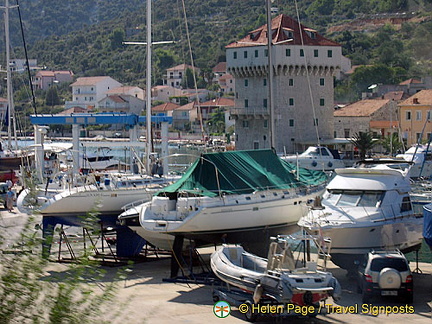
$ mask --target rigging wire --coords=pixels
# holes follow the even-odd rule
[[[31,83],[31,76],[29,62],[27,48],[25,39],[24,34],[24,30],[23,26],[21,13],[19,4],[19,0],[16,0],[20,25],[21,30],[21,34],[23,42],[24,50],[25,54],[26,64],[28,75],[30,87],[32,98],[32,102],[33,108],[35,115],[37,115],[37,111],[36,102],[32,81]]]
[[[198,116],[200,124],[200,128],[202,137],[204,140],[204,132],[202,115],[199,97],[198,96],[198,91],[196,77],[194,61],[193,56],[190,39],[189,31],[186,12],[185,6],[185,2],[186,1],[182,0],[183,12],[185,20],[185,26],[188,45],[189,49],[190,57],[192,68],[194,84],[196,96],[197,108]]]

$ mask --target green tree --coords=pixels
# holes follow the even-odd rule
[[[354,134],[354,135],[350,142],[352,144],[359,150],[360,158],[363,159],[365,158],[368,151],[372,149],[375,145],[376,143],[374,140],[371,132],[361,132]]]
[[[382,145],[385,150],[393,155],[398,151],[398,150],[403,149],[404,145],[402,141],[401,142],[399,136],[397,133],[393,133],[391,136],[387,136],[379,140],[378,144]]]
[[[60,98],[58,94],[57,88],[55,86],[51,86],[46,92],[45,99],[45,103],[47,106],[51,106],[60,105],[61,103]]]
[[[117,28],[113,30],[109,37],[111,49],[117,49],[122,47],[123,46],[123,42],[125,37],[125,33],[123,29],[121,28]]]

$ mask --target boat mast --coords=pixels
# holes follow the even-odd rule
[[[275,133],[274,115],[273,92],[273,68],[272,49],[271,51],[272,45],[272,39],[271,6],[271,0],[266,0],[267,8],[267,37],[268,43],[267,41],[268,59],[268,93],[269,109],[270,109],[269,113],[270,123],[269,127],[270,135],[270,147],[276,149],[274,132]]]
[[[14,115],[15,115],[13,97],[12,82],[10,60],[10,46],[9,23],[9,9],[17,7],[18,6],[9,6],[9,0],[5,0],[5,6],[1,8],[5,9],[4,19],[5,21],[5,34],[6,56],[6,62],[7,84],[7,90],[8,112],[8,147],[11,148],[12,146],[12,130],[15,142],[15,149],[17,149],[16,126]]]
[[[146,46],[147,48],[147,64],[146,87],[146,129],[147,133],[146,138],[147,143],[146,152],[146,164],[147,172],[149,175],[151,171],[150,166],[151,140],[151,65],[151,50],[152,46],[151,31],[152,33],[151,26],[151,0],[147,0],[147,34]]]

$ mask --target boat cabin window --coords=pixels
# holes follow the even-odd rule
[[[329,154],[327,150],[323,147],[319,148],[317,147],[310,147],[302,154],[306,155],[317,156],[329,156]],[[320,152],[321,150],[321,154]]]
[[[383,199],[384,195],[384,191],[368,191],[346,190],[329,190],[325,193],[324,198],[331,204],[337,206],[350,206],[373,207],[378,207]]]
[[[402,201],[401,208],[401,212],[409,211],[412,210],[412,206],[411,203],[410,198],[409,196],[405,196]]]

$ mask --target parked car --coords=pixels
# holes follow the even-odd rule
[[[365,257],[363,262],[359,264],[358,273],[358,290],[362,295],[362,303],[369,303],[370,299],[375,295],[386,296],[397,296],[404,299],[406,303],[413,303],[413,277],[406,257],[398,250],[393,251],[373,251],[368,253]]]

